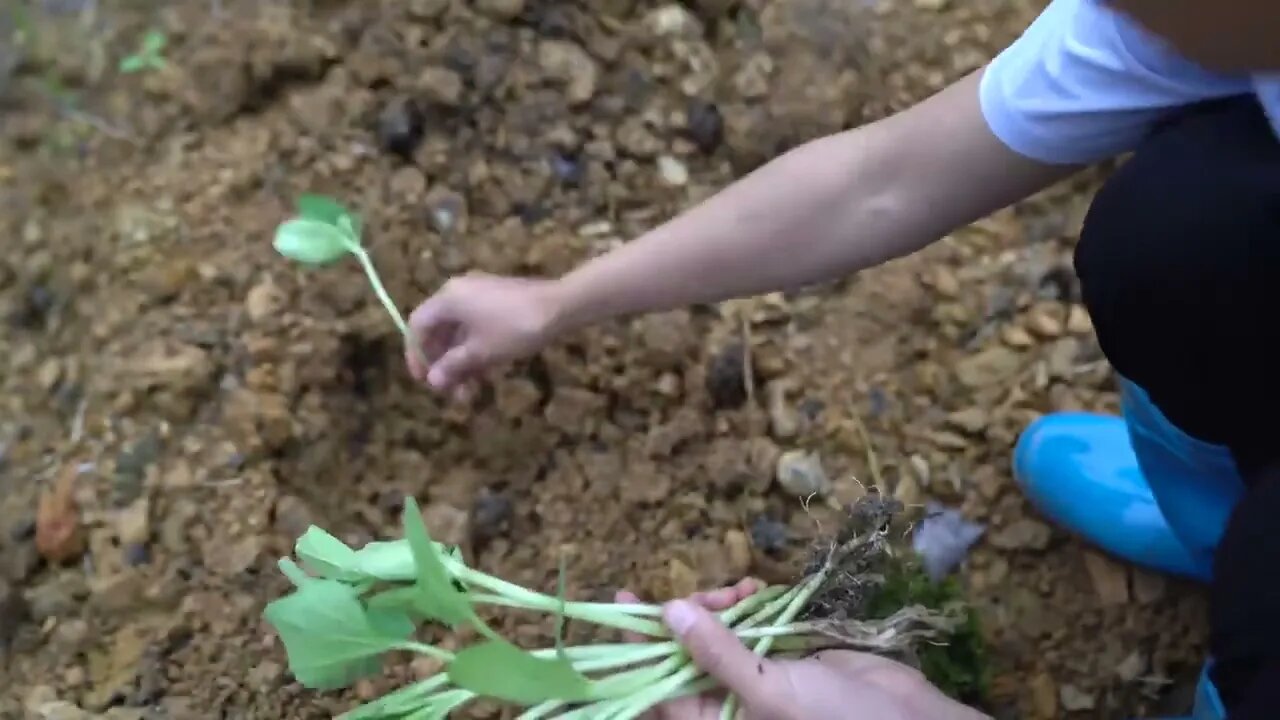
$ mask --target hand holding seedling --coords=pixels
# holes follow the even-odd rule
[[[690,599],[667,604],[663,616],[697,666],[741,699],[744,715],[753,720],[980,720],[983,715],[948,698],[913,669],[889,659],[855,651],[828,650],[800,660],[765,660],[746,648],[738,638],[713,615],[749,598],[759,586],[754,580],[745,580],[732,587],[699,594]],[[725,703],[725,691],[716,691],[674,700],[657,707],[648,720],[719,720]],[[638,597],[626,591],[617,594],[619,603],[638,603]],[[640,637],[630,633],[630,640],[640,641]]]

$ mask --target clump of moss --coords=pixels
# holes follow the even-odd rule
[[[905,607],[916,605],[935,611],[963,605],[963,621],[954,629],[946,644],[924,644],[914,650],[914,661],[928,679],[951,697],[966,704],[981,705],[986,702],[990,681],[988,660],[977,614],[964,600],[962,588],[954,577],[936,583],[926,574],[918,561],[905,559],[901,562],[886,564],[884,583],[869,604],[868,614],[871,619],[883,619]]]

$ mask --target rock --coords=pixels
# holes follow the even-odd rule
[[[950,0],[914,0],[915,7],[922,10],[932,12],[938,12],[946,9],[949,4]]]
[[[1089,550],[1084,550],[1084,562],[1093,584],[1094,589],[1102,606],[1115,606],[1127,604],[1129,600],[1128,575],[1126,568],[1099,553]]]
[[[277,663],[270,660],[263,660],[247,674],[247,682],[250,687],[261,692],[266,691],[271,691],[276,689],[283,675],[283,668]]]
[[[29,720],[94,720],[96,716],[84,710],[72,702],[56,700],[27,707]]]
[[[143,344],[134,355],[123,363],[118,380],[119,389],[130,389],[142,392],[164,392],[172,395],[167,409],[181,411],[191,409],[193,397],[211,385],[215,376],[216,368],[209,354],[202,349],[193,345],[162,339],[157,339]]]
[[[393,197],[405,203],[414,203],[422,200],[427,188],[427,181],[423,171],[416,167],[407,165],[396,169],[391,175],[388,183],[390,192]]]
[[[436,18],[442,15],[448,7],[450,0],[408,0],[406,7],[409,14],[412,18],[420,20],[428,20]]]
[[[507,21],[517,18],[525,9],[525,0],[477,0],[476,6],[479,11],[495,19]]]
[[[677,371],[688,361],[689,357],[695,350],[694,340],[696,333],[690,312],[683,310],[644,315],[632,322],[638,336],[644,363],[662,369]]]
[[[506,494],[483,491],[477,496],[472,509],[471,525],[474,542],[485,542],[501,536],[507,529],[513,513],[513,504]]]
[[[544,410],[544,415],[548,423],[553,427],[567,432],[576,433],[595,426],[599,420],[598,416],[608,405],[605,397],[585,389],[572,387],[562,387],[555,389]]]
[[[1003,327],[1001,331],[1001,340],[1010,347],[1017,349],[1024,349],[1032,347],[1036,344],[1034,337],[1021,325],[1010,324]]]
[[[417,80],[417,86],[424,98],[437,105],[454,109],[460,105],[464,89],[464,83],[460,75],[452,70],[441,66],[428,66],[419,73]]]
[[[1133,597],[1142,605],[1151,605],[1163,599],[1167,590],[1167,581],[1163,576],[1140,569],[1133,569],[1132,584]]]
[[[149,542],[151,533],[150,520],[150,502],[148,498],[143,497],[136,500],[118,514],[116,520],[117,537],[122,544],[140,544],[144,545]]]
[[[749,574],[752,563],[752,558],[749,538],[743,531],[732,528],[725,533],[724,542],[725,549],[728,559],[730,573],[737,578],[745,577]]]
[[[894,486],[893,497],[905,507],[910,508],[920,507],[923,498],[920,486],[914,474],[910,472],[903,472],[899,476]]]
[[[571,106],[580,106],[593,98],[596,93],[600,73],[598,64],[582,47],[568,40],[548,39],[538,43],[538,61],[542,71],[565,86],[565,98]]]
[[[803,498],[807,498],[813,495],[826,493],[830,488],[830,481],[822,464],[821,459],[817,453],[798,450],[784,452],[777,461],[776,480],[783,490],[789,494]]]
[[[733,409],[741,406],[747,399],[745,368],[745,346],[740,342],[731,342],[715,353],[707,367],[706,386],[714,408],[720,410]]]
[[[515,378],[498,383],[495,388],[496,393],[495,404],[499,412],[503,417],[514,420],[526,417],[537,410],[542,400],[542,393],[532,381],[522,378]]]
[[[680,559],[672,558],[668,564],[668,574],[669,590],[671,598],[682,598],[690,596],[701,589],[697,573]]]
[[[1058,720],[1058,689],[1052,677],[1047,673],[1042,672],[1036,674],[1030,681],[1030,694],[1034,720]]]
[[[471,539],[470,514],[466,511],[443,502],[432,502],[422,509],[423,521],[434,541],[461,548],[465,556],[469,556]]]
[[[989,535],[989,541],[995,547],[1006,550],[1043,550],[1047,548],[1053,531],[1045,524],[1035,520],[1024,518],[1015,521],[1006,527]]]
[[[1006,384],[1014,378],[1021,369],[1022,359],[1019,354],[1005,347],[994,346],[975,354],[962,358],[955,366],[956,377],[962,384],[971,389],[975,389]]]
[[[1062,708],[1068,712],[1079,712],[1093,710],[1096,705],[1096,696],[1083,690],[1072,684],[1063,684],[1059,690],[1059,696]]]
[[[426,656],[419,656],[410,662],[410,670],[414,677],[419,680],[423,680],[432,677],[441,671],[444,667],[444,662],[437,658]]]
[[[921,559],[924,570],[936,583],[949,574],[964,561],[970,549],[982,535],[985,530],[984,526],[968,521],[959,511],[930,502],[926,507],[925,515],[915,527],[912,534],[912,546]]]
[[[396,97],[389,101],[378,114],[376,132],[379,144],[386,152],[397,155],[407,160],[411,158],[423,136],[424,130],[424,119],[420,110],[413,101],[405,97]]]
[[[1068,313],[1066,327],[1067,331],[1073,334],[1089,334],[1093,332],[1093,324],[1087,311],[1082,305],[1072,305]]]
[[[750,530],[751,546],[768,555],[775,555],[785,550],[789,539],[789,531],[786,524],[765,515],[760,515],[753,520]]]
[[[241,574],[256,563],[264,548],[265,542],[263,537],[253,533],[234,542],[225,542],[203,547],[203,562],[208,569],[217,574],[226,577],[231,577]]]
[[[426,194],[425,205],[428,222],[435,231],[443,235],[449,235],[455,231],[465,231],[468,214],[468,205],[464,197],[446,186],[435,186]]]
[[[35,545],[40,555],[50,563],[63,564],[79,558],[85,550],[85,538],[79,508],[75,500],[75,485],[79,469],[73,465],[68,465],[61,470],[51,486],[42,491],[37,510]]]
[[[688,167],[677,158],[667,155],[658,156],[657,163],[659,175],[665,184],[674,187],[681,187],[687,185],[690,179]]]
[[[1043,338],[1053,339],[1061,336],[1065,330],[1065,323],[1061,316],[1061,306],[1055,303],[1051,304],[1040,303],[1032,307],[1027,320],[1030,331]]]
[[[704,153],[710,154],[716,150],[723,141],[724,133],[724,122],[718,107],[712,103],[695,98],[691,100],[687,109],[687,134],[689,139]]]
[[[645,160],[657,157],[664,148],[664,144],[653,132],[642,118],[638,116],[630,116],[622,121],[615,134],[615,141],[619,150],[634,158]]]
[[[57,358],[47,358],[40,366],[36,374],[36,381],[38,386],[47,393],[53,391],[60,381],[63,375],[62,365]]]
[[[1130,683],[1136,680],[1145,673],[1148,667],[1148,661],[1143,652],[1139,650],[1135,650],[1117,665],[1115,671],[1117,676],[1122,682]]]
[[[143,593],[146,589],[145,579],[138,571],[126,570],[107,577],[94,579],[89,583],[90,593],[89,604],[96,610],[108,613],[118,613],[130,610],[144,603]]]
[[[4,580],[0,580],[0,650],[4,649],[12,639],[20,626],[30,617],[30,610],[27,600],[17,590]]]
[[[979,407],[973,407],[951,413],[947,417],[947,424],[956,429],[972,435],[982,435],[991,423],[991,418],[988,411]]]
[[[775,438],[782,440],[789,440],[798,434],[800,426],[800,416],[790,401],[789,395],[795,390],[795,383],[787,379],[778,379],[769,383],[766,388],[768,414],[770,419],[770,429]]]
[[[266,278],[250,289],[245,300],[245,308],[250,320],[255,323],[259,323],[280,313],[285,306],[287,299],[284,293],[270,278]]]
[[[650,11],[644,18],[644,25],[650,34],[660,37],[679,37],[690,38],[701,37],[704,32],[703,24],[683,5],[679,3],[671,3]]]
[[[282,495],[277,499],[274,511],[274,529],[289,539],[296,539],[305,533],[310,526],[314,524],[314,514],[309,504],[295,495]]]

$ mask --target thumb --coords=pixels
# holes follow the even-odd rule
[[[427,375],[427,379],[430,385],[438,390],[445,390],[457,384],[466,378],[471,372],[477,360],[476,355],[468,344],[454,345],[430,366]]]
[[[790,703],[787,699],[788,687],[779,667],[745,647],[734,634],[706,609],[692,602],[678,600],[666,604],[663,617],[697,666],[738,696],[753,712],[765,717],[782,717],[781,710]]]

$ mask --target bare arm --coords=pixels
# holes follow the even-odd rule
[[[620,248],[587,263],[562,279],[558,327],[562,330],[621,315],[648,312],[763,293],[835,278],[914,252],[956,229],[1033,193],[1069,175],[1075,167],[1046,165],[1015,154],[990,132],[978,105],[979,70],[908,110],[865,126],[812,141],[775,159],[695,208]]]

